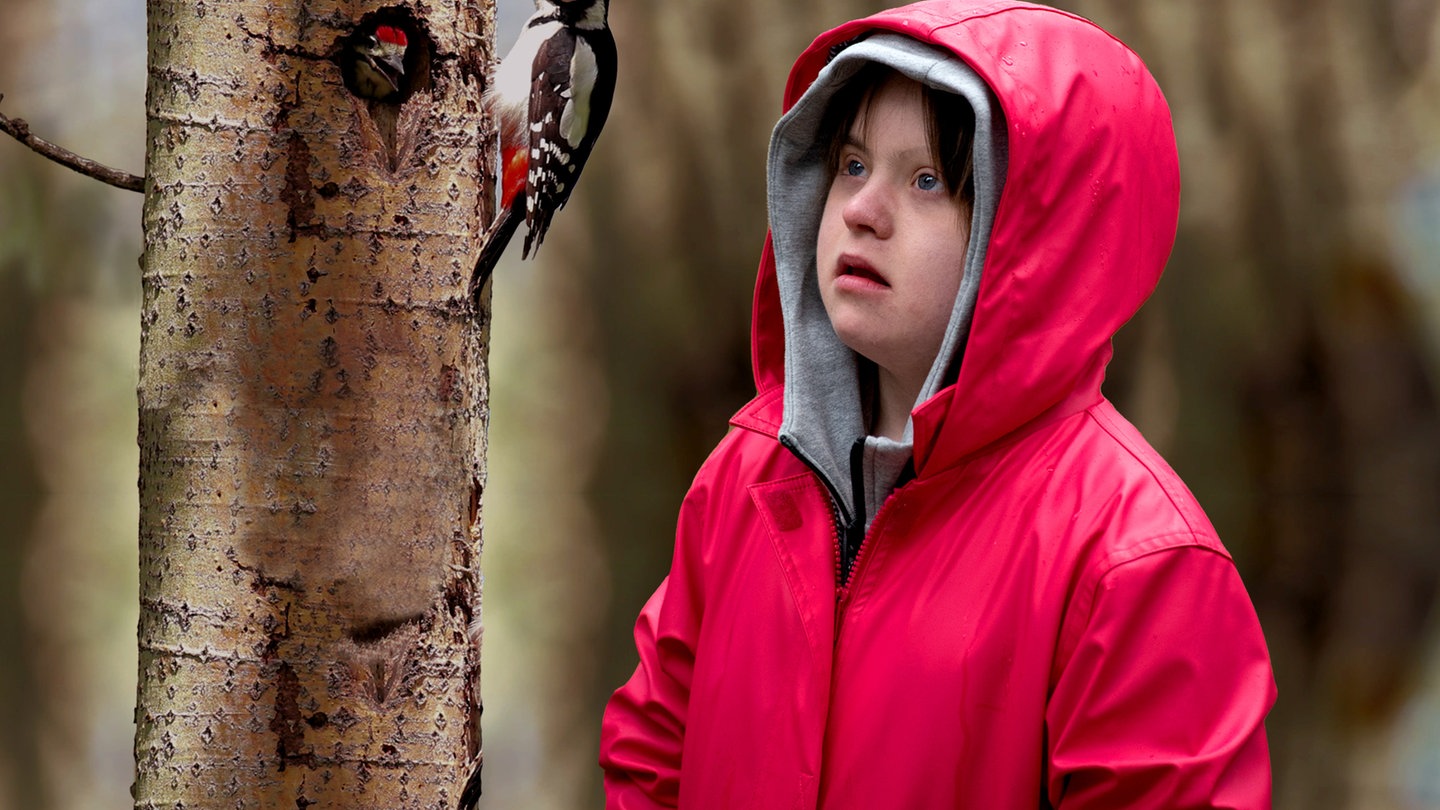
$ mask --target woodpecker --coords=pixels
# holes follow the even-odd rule
[[[556,212],[565,205],[606,121],[613,100],[617,70],[617,49],[607,21],[608,0],[537,0],[537,9],[524,26],[518,40],[498,66],[484,100],[499,130],[500,152],[498,214],[483,236],[481,253],[471,277],[470,295],[475,299],[523,218],[528,228],[522,255],[525,259],[538,249]]]
[[[388,25],[378,25],[374,32],[362,35],[351,46],[353,57],[353,75],[355,90],[364,97],[379,101],[387,100],[400,92],[400,84],[404,76],[404,58],[407,47],[407,37],[402,29]]]

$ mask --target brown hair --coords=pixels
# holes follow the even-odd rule
[[[929,125],[927,140],[946,187],[967,205],[974,205],[973,157],[972,148],[975,125],[974,112],[968,103],[958,95],[920,84],[923,110]],[[912,81],[892,68],[869,61],[837,89],[829,101],[817,134],[817,143],[823,146],[827,170],[827,182],[833,182],[851,129],[863,110],[867,109],[875,93],[890,79],[899,78]]]

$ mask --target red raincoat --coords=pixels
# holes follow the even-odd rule
[[[825,486],[775,439],[781,416],[783,340],[773,260],[767,245],[757,284],[753,341],[757,395],[699,473],[681,509],[673,567],[637,621],[638,669],[605,710],[601,752],[609,808],[864,808],[1262,808],[1270,805],[1269,761],[1263,722],[1276,694],[1259,623],[1229,556],[1184,484],[1099,392],[1113,335],[1152,291],[1172,246],[1180,194],[1174,137],[1166,104],[1141,61],[1107,33],[1064,12],[1015,2],[934,1],[885,12],[824,33],[796,62],[785,96],[788,110],[824,65],[831,47],[871,28],[895,30],[951,50],[977,71],[1001,100],[1008,139],[1008,168],[959,378],[913,413],[915,477],[897,489],[874,519],[847,585],[838,587],[835,513]]]

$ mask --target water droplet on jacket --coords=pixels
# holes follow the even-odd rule
[[[1002,57],[1002,61],[1005,65],[1009,66],[1013,66],[1014,62],[1012,58],[1006,56]]]

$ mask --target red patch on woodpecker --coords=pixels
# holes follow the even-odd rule
[[[501,209],[510,207],[515,197],[525,189],[528,164],[528,158],[525,146],[505,148],[502,153],[503,164],[501,194]]]
[[[376,38],[382,42],[403,47],[407,46],[407,38],[405,32],[401,29],[393,26],[385,25],[381,25],[376,28],[375,34]]]

